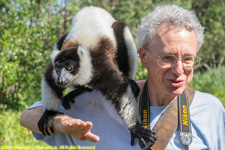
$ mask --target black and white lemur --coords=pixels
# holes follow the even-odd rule
[[[137,50],[132,36],[128,27],[123,23],[115,20],[108,12],[103,9],[91,6],[83,9],[78,12],[73,19],[70,31],[59,40],[56,44],[51,55],[52,64],[51,63],[42,79],[42,93],[43,109],[44,113],[38,123],[39,130],[44,134],[50,135],[48,128],[54,133],[52,125],[48,123],[53,117],[59,113],[57,111],[62,100],[63,92],[65,88],[73,86],[80,87],[88,85],[100,91],[115,108],[118,113],[131,132],[131,143],[133,146],[135,138],[139,139],[139,143],[142,148],[146,145],[146,139],[154,144],[154,132],[142,126],[140,122],[136,98],[139,93],[139,90],[135,84],[135,82],[128,79],[133,79],[135,75],[137,63]],[[70,102],[68,98],[63,102],[67,109]],[[77,90],[79,95],[79,87]]]

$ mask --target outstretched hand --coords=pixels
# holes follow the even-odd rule
[[[79,119],[77,119],[70,117],[66,115],[59,115],[55,117],[54,116],[53,123],[54,130],[60,132],[70,135],[75,138],[81,141],[85,141],[87,140],[93,142],[97,142],[101,139],[98,136],[92,133],[91,134],[91,129],[93,125],[91,122],[87,121],[86,122]]]

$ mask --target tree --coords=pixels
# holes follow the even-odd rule
[[[3,104],[11,108],[17,109],[21,106],[26,107],[35,101],[40,100],[41,96],[40,87],[41,77],[50,60],[49,56],[54,45],[59,37],[66,33],[69,30],[73,16],[83,7],[92,5],[104,8],[110,12],[117,20],[125,22],[129,27],[135,39],[136,39],[136,30],[141,18],[148,14],[151,9],[156,5],[165,4],[176,4],[195,11],[200,21],[205,27],[205,41],[199,53],[200,56],[204,56],[204,66],[208,68],[216,68],[225,65],[225,10],[225,4],[224,0],[160,0],[162,1],[152,0],[145,1],[137,0],[56,0],[50,0],[46,1],[40,0],[0,0],[0,14],[1,18],[0,25],[0,58],[0,104]],[[147,75],[147,71],[139,64],[136,79],[145,79]]]
[[[196,13],[202,24],[205,28],[205,42],[204,42],[200,52],[200,56],[204,56],[204,65],[207,69],[220,67],[222,64],[225,65],[225,60],[224,62],[225,54],[225,10],[225,1],[221,0],[211,0],[213,1],[208,0],[204,0],[202,1],[198,0],[196,1],[192,1],[192,8]]]

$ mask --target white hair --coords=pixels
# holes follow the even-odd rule
[[[163,23],[168,23],[174,26],[179,27],[191,29],[193,30],[196,36],[198,45],[198,50],[199,50],[203,42],[204,36],[204,27],[202,27],[202,26],[194,13],[188,10],[178,6],[174,5],[167,5],[165,6],[156,6],[155,9],[142,19],[142,20],[137,30],[137,35],[139,46],[147,47],[151,39],[156,32],[157,28]]]

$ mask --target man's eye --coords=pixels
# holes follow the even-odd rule
[[[194,57],[186,57],[185,56],[184,61],[190,62],[193,62],[194,61]]]
[[[163,60],[161,61],[168,62],[175,60],[174,59],[174,57],[172,56],[164,56],[160,58]]]
[[[72,70],[72,66],[67,66],[66,69],[67,71],[71,71]]]

